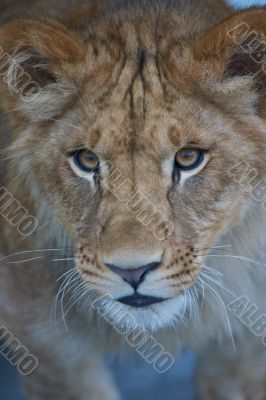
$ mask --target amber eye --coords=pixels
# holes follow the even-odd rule
[[[99,166],[100,162],[98,157],[95,153],[90,150],[86,149],[82,149],[75,153],[73,157],[75,164],[82,170],[86,172],[95,172]]]
[[[199,149],[191,148],[183,148],[176,153],[175,160],[176,166],[181,170],[191,170],[196,168],[201,164],[204,159],[204,151]]]

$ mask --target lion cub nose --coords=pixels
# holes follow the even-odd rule
[[[160,263],[161,262],[155,262],[133,269],[124,269],[111,264],[106,264],[107,267],[114,272],[119,275],[122,279],[128,283],[136,290],[147,274],[155,270],[159,267]]]

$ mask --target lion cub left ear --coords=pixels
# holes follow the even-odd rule
[[[250,77],[250,87],[260,93],[260,99],[266,108],[266,103],[265,99],[266,95],[266,10],[262,9],[254,9],[252,10],[244,11],[234,15],[223,22],[212,28],[194,45],[193,52],[194,58],[201,63],[202,67],[209,71],[213,71],[221,82],[229,79],[226,78],[232,78],[232,88],[234,84],[233,78],[247,77],[246,83]],[[241,80],[235,80],[236,84],[241,85]],[[242,86],[245,82],[242,78]]]
[[[48,119],[60,113],[73,94],[73,81],[69,77],[81,76],[79,69],[85,57],[85,44],[61,24],[53,20],[48,19],[42,20],[18,19],[3,25],[0,29],[0,90],[5,108],[18,117],[25,117],[33,122],[37,122]]]

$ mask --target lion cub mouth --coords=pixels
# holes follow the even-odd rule
[[[118,299],[117,301],[126,305],[127,305],[138,308],[150,306],[150,305],[162,302],[168,299],[164,298],[150,296],[147,296],[136,293],[132,295],[123,297]]]

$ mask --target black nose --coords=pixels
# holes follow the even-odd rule
[[[148,264],[135,269],[124,269],[110,264],[106,264],[111,270],[119,275],[123,280],[127,282],[136,290],[139,285],[143,280],[146,275],[150,272],[155,271],[153,270],[157,269],[160,264],[160,262],[155,262]]]

